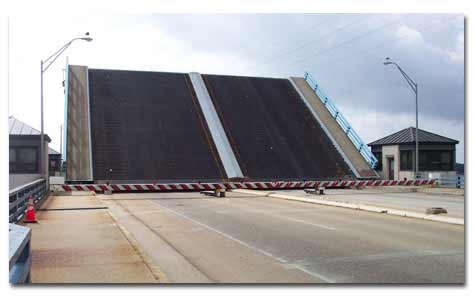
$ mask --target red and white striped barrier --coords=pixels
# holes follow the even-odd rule
[[[320,187],[331,188],[359,187],[370,186],[414,186],[431,185],[435,183],[434,179],[430,180],[372,180],[352,181],[348,180],[334,181],[298,181],[260,182],[235,182],[213,183],[193,183],[141,184],[74,184],[52,185],[52,190],[57,192],[86,191],[103,192],[107,190],[114,192],[132,192],[136,191],[163,192],[196,191],[223,189],[243,189],[266,190],[291,189],[300,189]]]

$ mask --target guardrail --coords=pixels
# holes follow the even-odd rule
[[[39,179],[32,182],[21,186],[14,189],[10,190],[9,195],[9,223],[15,223],[21,220],[25,213],[27,201],[29,196],[32,196],[35,205],[46,197],[47,187],[45,179]]]
[[[464,176],[462,175],[458,175],[456,176],[445,176],[437,178],[436,179],[437,185],[444,187],[451,187],[460,188],[464,188]]]
[[[9,224],[9,282],[12,284],[30,283],[31,259],[30,247],[31,235],[31,229],[26,227],[13,224]]]
[[[373,169],[376,167],[378,161],[366,144],[353,129],[350,124],[339,110],[331,99],[326,94],[323,90],[317,83],[315,79],[307,72],[305,72],[304,77],[307,82],[317,95],[330,113],[332,115],[351,141],[355,146],[356,148]]]

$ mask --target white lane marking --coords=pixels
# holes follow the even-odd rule
[[[406,259],[414,257],[442,256],[453,256],[462,255],[465,253],[462,251],[439,251],[424,250],[420,251],[407,251],[383,253],[375,254],[371,254],[359,256],[345,257],[338,257],[329,259],[321,260],[327,263],[340,263],[350,262],[352,263],[357,262],[361,262],[378,261],[383,260]]]
[[[292,266],[301,271],[308,274],[321,279],[322,280],[329,283],[336,283],[333,280],[318,273],[309,270],[299,265],[289,263],[285,260],[275,256],[269,252],[266,251],[251,245],[234,237],[216,229],[208,225],[198,221],[184,214],[178,212],[174,210],[152,201],[146,200],[150,203],[154,205],[165,209],[178,216],[188,220],[194,223],[204,227],[212,231],[217,233],[226,238],[236,242],[248,248],[258,252],[272,258],[273,259],[285,264],[288,266]]]
[[[297,219],[290,218],[286,217],[283,217],[286,219],[290,221],[292,221],[304,224],[310,225],[316,227],[325,229],[333,231],[337,230],[338,229],[329,226],[318,224],[313,223]]]
[[[245,211],[259,214],[263,214],[267,215],[271,217],[278,218],[286,220],[300,223],[310,225],[315,227],[322,228],[328,230],[334,231],[338,230],[336,228],[321,224],[318,224],[290,217],[285,216],[285,214],[283,211],[279,211],[276,207],[274,212],[278,214],[272,214],[271,212],[267,211],[262,211],[249,209],[245,209],[246,210]],[[228,213],[228,211],[219,211],[215,210],[215,212],[222,213]],[[240,207],[235,204],[232,206],[236,207],[240,209],[244,209],[245,208],[241,207]],[[304,211],[308,211],[310,210],[306,210]]]

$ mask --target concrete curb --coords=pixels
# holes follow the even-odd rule
[[[57,191],[53,190],[52,193],[55,196],[95,196],[96,194],[96,192],[92,191],[73,191],[69,192],[63,191]]]
[[[451,217],[432,215],[428,215],[424,213],[415,212],[368,205],[324,200],[316,198],[311,198],[299,197],[283,194],[278,194],[275,192],[264,192],[255,190],[235,189],[233,192],[256,195],[259,196],[283,199],[317,204],[338,207],[360,210],[404,217],[420,219],[464,226],[464,219]]]
[[[170,283],[166,274],[162,271],[158,265],[154,264],[153,260],[149,257],[147,253],[141,248],[139,243],[135,239],[131,233],[120,223],[115,215],[108,209],[107,211],[109,215],[112,219],[115,224],[137,254],[142,260],[144,264],[148,267],[151,273],[157,281],[159,283]]]

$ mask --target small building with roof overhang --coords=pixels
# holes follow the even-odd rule
[[[41,178],[41,162],[43,162],[44,176],[49,176],[48,170],[49,166],[48,162],[49,144],[51,140],[49,136],[45,134],[44,137],[43,151],[44,153],[42,158],[40,155],[41,135],[40,131],[19,120],[12,116],[9,116],[9,189],[13,189],[20,186],[24,185]]]
[[[371,148],[372,153],[377,157],[378,161],[377,170],[382,178],[399,180],[404,179],[415,179],[415,139],[416,129],[412,126],[372,142],[368,144]],[[423,178],[437,178],[443,176],[447,176],[456,175],[456,145],[459,141],[440,135],[420,129],[418,129],[419,155],[419,176]]]

